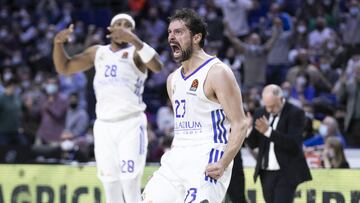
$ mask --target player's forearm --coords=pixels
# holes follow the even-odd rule
[[[63,43],[58,43],[54,42],[53,55],[53,60],[55,67],[56,71],[61,74],[66,74],[67,72],[67,67],[66,67],[68,62],[70,58],[65,51],[63,45]]]
[[[150,70],[156,73],[161,71],[163,67],[163,63],[162,63],[158,54],[156,53],[154,56],[146,65]]]
[[[246,124],[243,122],[239,122],[239,123],[235,125],[231,125],[231,132],[229,136],[228,143],[225,149],[224,154],[220,160],[219,162],[221,162],[223,166],[227,167],[234,158],[240,149],[244,141],[246,136],[247,128]]]
[[[154,72],[160,72],[163,67],[163,63],[162,63],[158,54],[154,49],[145,43],[140,40],[135,34],[134,36],[130,43],[134,45],[136,49],[136,50],[143,62],[146,66],[149,69]]]

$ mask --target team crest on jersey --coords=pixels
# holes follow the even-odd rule
[[[194,79],[191,85],[190,90],[191,91],[196,91],[198,87],[199,82],[198,81],[196,78],[195,81]]]
[[[123,59],[127,59],[128,57],[128,52],[124,51],[126,52],[123,52],[122,57]]]

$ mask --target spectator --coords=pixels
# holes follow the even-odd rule
[[[325,147],[322,154],[323,158],[323,163],[325,168],[350,168],[350,167],[346,159],[343,146],[340,140],[335,137],[329,137],[325,142]]]
[[[301,76],[305,76],[305,77],[309,76],[309,80],[308,81],[304,80],[301,81],[301,85],[302,84],[308,83],[307,82],[314,87],[316,92],[320,92],[326,90],[326,91],[330,91],[332,87],[331,84],[322,74],[315,66],[310,63],[308,50],[304,49],[299,49],[297,54],[296,61],[296,65],[290,68],[288,74],[287,72],[286,80],[290,82],[292,86],[296,86],[296,83],[299,82],[299,77]]]
[[[63,134],[63,135],[66,134],[65,138],[73,139],[78,138],[85,135],[89,125],[89,118],[88,114],[84,109],[80,107],[79,102],[79,97],[77,93],[72,93],[69,98],[69,107],[67,111],[66,117],[65,128]]]
[[[15,145],[26,144],[27,142],[24,137],[19,134],[21,115],[21,100],[19,96],[15,94],[16,82],[14,78],[11,78],[4,81],[4,89],[5,87],[4,93],[0,95],[0,146],[9,145]]]
[[[315,91],[314,85],[311,83],[309,74],[305,72],[299,72],[297,75],[295,84],[292,88],[290,94],[291,98],[293,98],[300,101],[302,106],[306,103],[311,103],[315,97],[316,92]]]
[[[168,98],[166,105],[159,108],[156,115],[156,121],[158,129],[159,136],[170,136],[174,128],[174,116],[173,111],[171,106],[171,102]]]
[[[326,55],[321,55],[319,61],[319,65],[321,73],[325,76],[324,77],[328,79],[328,80],[331,84],[331,86],[334,86],[337,81],[338,81],[339,77],[338,71],[337,73],[331,66],[331,60],[330,56]]]
[[[210,5],[206,7],[207,9],[205,17],[208,27],[209,37],[207,38],[208,42],[208,46],[215,47],[215,49],[219,50],[222,48],[224,35],[223,21],[219,14],[221,10],[212,5]]]
[[[76,158],[84,160],[88,150],[87,149],[91,143],[87,143],[87,137],[85,137],[89,126],[89,118],[88,114],[84,109],[80,107],[79,97],[77,93],[72,93],[69,98],[69,108],[67,112],[65,124],[65,129],[62,134],[61,137],[62,140],[61,147],[63,151],[63,158],[70,160],[76,159]],[[80,149],[81,146],[81,151]]]
[[[318,51],[322,48],[324,44],[327,40],[331,39],[331,36],[334,31],[331,28],[327,27],[325,19],[322,17],[318,17],[316,20],[316,26],[315,30],[311,31],[309,35],[308,41],[309,47],[310,49],[314,49]]]
[[[300,108],[304,107],[303,106],[303,103],[299,99],[294,97],[294,95],[292,95],[293,88],[295,88],[289,83],[291,82],[286,81],[282,83],[281,87],[283,91],[284,97],[288,102]]]
[[[235,49],[233,46],[229,46],[226,51],[225,59],[222,61],[230,67],[233,72],[239,87],[241,87],[243,79],[242,75],[243,71],[243,64],[241,59],[239,55],[236,54]]]
[[[266,80],[269,85],[271,83],[279,85],[285,80],[286,74],[290,66],[288,58],[288,54],[293,43],[294,33],[292,23],[290,18],[286,17],[281,18],[283,25],[283,30],[276,39],[272,48],[269,52],[267,59],[267,64],[268,64],[266,72]],[[285,30],[284,21],[287,22]],[[284,19],[289,19],[285,21]]]
[[[349,13],[345,14],[345,21],[341,31],[343,40],[345,46],[347,51],[348,57],[352,56],[360,47],[360,34],[359,36],[360,28],[360,4],[359,0],[350,0],[348,6]]]
[[[229,26],[233,31],[235,36],[238,37],[243,37],[249,34],[250,30],[249,26],[247,22],[247,15],[248,11],[254,9],[256,5],[257,0],[213,0],[216,6],[220,7],[222,9],[225,21],[229,22]]]
[[[22,127],[23,133],[27,139],[28,139],[29,143],[34,144],[35,139],[37,130],[40,124],[40,114],[43,104],[42,102],[46,100],[46,96],[39,85],[35,85],[30,79],[29,84],[30,82],[29,88],[23,90],[22,95],[23,108],[22,109]]]
[[[160,42],[161,36],[162,38],[164,34],[167,29],[166,24],[160,17],[159,19],[159,12],[157,7],[155,6],[151,6],[148,11],[148,16],[144,21],[145,36],[146,34],[145,38],[149,39],[149,44],[153,47],[157,49],[161,44]]]
[[[313,137],[314,135],[314,126],[318,123],[320,123],[321,122],[314,118],[314,109],[311,103],[306,103],[305,105],[304,103],[303,109],[305,113],[305,127],[303,135],[303,140],[306,140]]]
[[[227,23],[225,23],[225,27],[228,34],[229,39],[233,44],[238,53],[244,54],[244,87],[245,89],[258,86],[261,86],[265,84],[265,80],[266,60],[268,52],[271,50],[275,41],[279,35],[281,27],[282,27],[280,19],[275,19],[271,38],[267,40],[265,44],[262,44],[260,36],[256,33],[251,33],[249,37],[247,38],[247,42],[244,42],[237,38]]]
[[[78,95],[79,107],[85,109],[87,108],[86,94],[87,80],[86,75],[82,72],[78,72],[80,73],[75,73],[68,76],[62,75],[59,76],[59,84],[60,92],[65,95],[63,96],[70,97],[72,93],[76,93]]]
[[[295,49],[304,48],[308,48],[308,29],[307,22],[303,19],[298,19],[296,27],[294,31],[294,36],[293,45]]]
[[[66,99],[59,93],[59,84],[58,80],[55,76],[51,76],[47,79],[44,87],[47,95],[46,99],[43,103],[43,106],[41,112],[41,121],[36,135],[37,139],[36,144],[43,144],[53,146],[59,146],[61,139],[61,134],[65,127],[66,114],[68,106]]]
[[[278,18],[281,20],[282,24],[283,27],[282,27],[284,31],[288,31],[292,30],[293,25],[291,17],[288,13],[281,11],[281,7],[279,3],[275,2],[273,2],[270,7],[270,9],[267,15],[268,15],[268,20],[270,21],[267,23],[271,25],[274,19],[274,18]]]
[[[323,120],[318,129],[318,134],[304,141],[304,145],[307,147],[311,147],[315,146],[324,145],[327,139],[331,137],[336,137],[345,148],[346,144],[345,139],[339,129],[338,124],[335,118],[331,116],[326,116]]]
[[[335,88],[335,91],[339,102],[346,105],[346,115],[344,123],[344,129],[346,133],[346,140],[349,147],[360,147],[360,61],[355,62],[355,75],[353,78],[345,73],[341,77],[338,82]]]

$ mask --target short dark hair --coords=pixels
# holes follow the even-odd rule
[[[181,20],[185,22],[186,27],[191,31],[192,35],[194,35],[200,33],[202,34],[202,38],[200,41],[199,45],[202,49],[203,48],[205,44],[205,40],[208,33],[207,32],[207,25],[203,18],[197,14],[194,10],[188,8],[184,8],[182,9],[176,10],[175,14],[169,18],[170,23],[171,22],[177,20]]]

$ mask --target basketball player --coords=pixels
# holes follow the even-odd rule
[[[145,165],[147,148],[147,121],[144,113],[145,105],[142,100],[142,95],[144,87],[144,82],[147,77],[147,68],[155,72],[160,71],[163,66],[159,59],[158,55],[154,49],[139,39],[132,31],[135,27],[135,22],[133,18],[126,14],[118,14],[112,18],[109,29],[110,33],[108,36],[111,40],[110,44],[104,46],[100,45],[96,45],[88,48],[81,53],[69,58],[62,45],[67,41],[74,29],[72,24],[68,28],[58,33],[55,37],[54,42],[53,58],[57,73],[68,75],[79,71],[83,71],[95,66],[95,75],[93,83],[97,102],[96,107],[96,112],[97,118],[94,125],[95,153],[98,175],[103,184],[107,203],[134,203],[140,201],[140,183],[143,170]]]
[[[244,140],[246,133],[246,126],[240,91],[231,69],[217,58],[204,52],[203,48],[205,39],[207,34],[205,22],[192,9],[183,9],[177,11],[174,16],[170,17],[170,23],[168,29],[168,39],[175,61],[180,62],[182,66],[169,75],[167,84],[169,96],[173,104],[175,122],[174,133],[174,138],[171,149],[163,155],[160,167],[149,181],[143,192],[143,203],[178,203],[182,202],[189,203],[197,203],[201,202],[220,203],[224,197],[230,181],[233,160]]]

